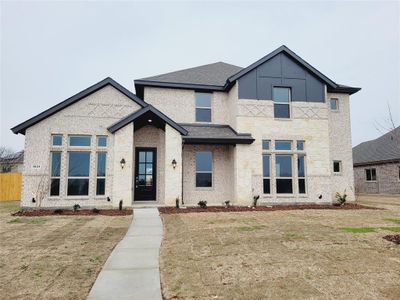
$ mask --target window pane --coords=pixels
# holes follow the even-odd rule
[[[304,141],[297,141],[297,150],[301,151],[304,150]]]
[[[72,196],[75,195],[88,195],[89,179],[68,179],[68,195]]]
[[[279,177],[292,177],[292,157],[289,155],[276,155],[276,176]]]
[[[276,104],[275,102],[274,107],[274,117],[277,118],[290,118],[290,112],[289,105],[287,104]]]
[[[333,166],[334,172],[336,173],[340,172],[340,161],[334,161]]]
[[[54,177],[59,177],[60,175],[61,154],[61,152],[52,152],[51,154],[52,160],[51,164],[52,168],[51,169],[51,176]]]
[[[273,90],[273,98],[274,102],[288,103],[290,99],[290,88],[276,87],[274,87]]]
[[[270,148],[270,140],[262,140],[262,149],[265,150],[269,150]]]
[[[305,177],[305,156],[298,156],[298,177]]]
[[[144,185],[145,183],[145,175],[139,175],[138,177],[139,185]]]
[[[376,181],[376,169],[372,169],[371,172],[371,179],[374,181]]]
[[[52,145],[55,146],[61,146],[62,144],[62,135],[53,135],[52,138]]]
[[[90,156],[90,152],[69,152],[69,159],[68,176],[73,177],[88,177],[89,175]]]
[[[292,146],[291,148],[292,144],[291,141],[276,141],[275,144],[275,149],[278,150],[291,150]]]
[[[51,179],[50,196],[59,196],[60,183],[60,179]]]
[[[196,173],[196,187],[211,187],[212,185],[212,174],[210,173]]]
[[[91,144],[91,137],[89,136],[70,136],[69,138],[70,142],[70,146],[90,146]]]
[[[146,179],[145,184],[147,186],[152,186],[153,184],[153,176],[151,175],[146,175]]]
[[[153,172],[151,171],[153,171],[152,167],[153,167],[152,163],[148,164],[146,164],[146,174],[150,174],[150,176]]]
[[[97,153],[97,176],[105,176],[106,170],[106,153],[102,152],[98,152],[100,153]]]
[[[270,179],[263,179],[263,193],[266,194],[270,194]]]
[[[305,191],[305,179],[299,179],[298,182],[299,190],[299,194],[303,194],[307,193]]]
[[[139,151],[139,162],[145,162],[146,160],[146,152],[144,151]]]
[[[196,108],[196,121],[199,122],[211,122],[211,110],[209,109]]]
[[[145,174],[145,168],[146,164],[142,163],[140,163],[139,166],[139,172],[138,173],[142,175]]]
[[[147,153],[146,151],[146,161],[148,162],[152,162],[153,160],[153,153],[152,151],[148,151]]]
[[[366,179],[367,181],[371,181],[371,174],[370,169],[366,169],[365,172],[366,170]]]
[[[277,189],[277,193],[280,193],[289,194],[293,192],[292,187],[292,179],[277,179],[276,181]]]
[[[96,195],[105,195],[105,179],[97,179],[96,190]]]
[[[211,172],[212,172],[212,153],[208,151],[204,151],[202,152],[196,152],[195,156],[196,162],[196,171]]]
[[[330,106],[331,110],[337,110],[338,108],[338,100],[336,99],[330,99]]]
[[[270,156],[268,155],[263,155],[263,177],[270,177]]]
[[[106,147],[107,145],[107,137],[98,137],[97,139],[97,143],[98,147]]]
[[[196,103],[196,107],[210,107],[211,109],[211,98],[212,94],[210,93],[195,93]]]

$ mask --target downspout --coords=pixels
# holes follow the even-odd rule
[[[183,207],[184,206],[183,189],[183,182],[184,182],[183,178],[184,174],[183,169],[184,171],[183,166],[184,166],[183,162],[183,158],[184,142],[182,138],[182,143],[181,160],[181,164],[182,164],[181,168],[182,172],[181,181],[181,199],[182,197],[181,202]]]

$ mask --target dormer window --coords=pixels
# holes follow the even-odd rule
[[[274,117],[277,118],[290,118],[290,103],[291,93],[290,88],[286,87],[273,87],[273,91],[274,111]]]
[[[195,95],[196,114],[195,119],[196,117],[196,122],[211,122],[211,105],[212,93],[200,93],[196,92]]]

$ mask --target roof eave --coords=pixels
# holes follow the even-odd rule
[[[135,87],[136,89],[140,87],[160,87],[173,88],[186,89],[190,89],[206,91],[224,91],[224,86],[213,85],[197,84],[180,83],[172,82],[146,81],[148,80],[136,80],[134,81]]]
[[[243,144],[251,144],[255,141],[254,140],[253,138],[216,138],[196,137],[184,137],[182,141],[186,144],[214,144],[212,145],[219,144],[226,144],[230,145]]]

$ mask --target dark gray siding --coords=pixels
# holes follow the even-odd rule
[[[239,79],[239,99],[249,99],[272,100],[272,86],[284,86],[291,87],[292,95],[292,101],[324,102],[325,98],[324,83],[322,82],[284,53],[280,53],[248,73]]]

